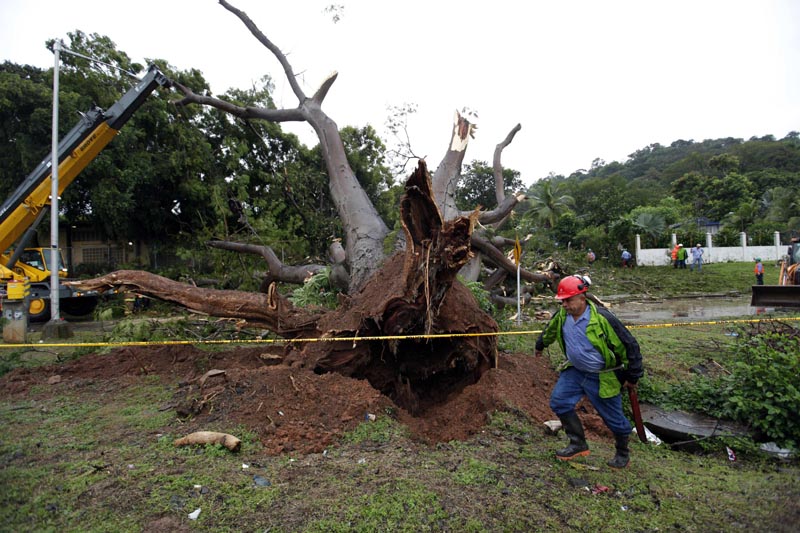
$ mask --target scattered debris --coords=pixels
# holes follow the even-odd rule
[[[196,520],[199,516],[201,512],[201,509],[199,508],[194,511],[190,513],[189,512],[188,518],[191,520]]]
[[[645,426],[645,430],[647,441],[656,445],[660,445],[662,444],[662,440],[656,435],[646,427]],[[633,433],[635,433],[635,430],[633,430]]]
[[[543,423],[545,427],[545,434],[552,435],[556,435],[562,427],[560,420],[548,420]]]
[[[581,478],[571,478],[569,479],[569,483],[572,487],[579,488],[584,488],[584,487],[588,488],[589,482]]]
[[[573,461],[569,461],[568,463],[572,468],[580,470],[585,470],[600,471],[599,467],[588,465],[584,463],[581,463]]]
[[[253,480],[256,486],[264,487],[271,486],[271,482],[267,479],[259,475],[254,475]]]
[[[210,378],[220,376],[225,377],[226,371],[217,369],[213,369],[208,371],[202,376],[198,380],[198,384],[202,387],[204,386],[206,381]]]
[[[202,431],[189,434],[185,437],[174,440],[174,445],[179,446],[200,444],[204,445],[211,444],[219,444],[234,452],[239,450],[241,446],[241,441],[232,435],[218,432]]]
[[[675,444],[697,440],[703,438],[730,436],[749,436],[748,428],[741,424],[717,419],[697,413],[676,410],[671,411],[660,408],[654,405],[642,403],[640,405],[645,426],[661,438],[667,442]]]
[[[781,448],[774,442],[768,442],[760,445],[760,450],[768,454],[781,459],[789,459],[795,456],[797,454],[793,450],[785,448]]]

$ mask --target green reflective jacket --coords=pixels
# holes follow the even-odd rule
[[[605,370],[600,372],[600,397],[609,398],[619,394],[624,381],[636,381],[643,375],[642,359],[638,343],[623,324],[609,311],[603,307],[598,308],[591,300],[587,300],[590,310],[590,316],[586,331],[587,338],[602,355],[605,361]],[[536,350],[540,350],[557,341],[565,355],[566,351],[562,328],[568,313],[561,307],[550,321],[537,339]],[[568,368],[572,364],[567,360],[562,368]]]

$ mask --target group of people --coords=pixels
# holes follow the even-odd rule
[[[674,246],[671,252],[671,256],[673,267],[684,269],[687,267],[687,260],[691,254],[692,261],[688,268],[691,270],[701,271],[702,269],[704,251],[700,243],[699,243],[690,251],[684,248],[683,244],[679,243]]]
[[[622,248],[621,260],[621,264],[622,268],[632,268],[632,255],[626,248]],[[593,265],[596,260],[596,255],[591,248],[587,249],[586,259],[589,266]]]

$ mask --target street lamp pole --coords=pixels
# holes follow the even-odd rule
[[[59,99],[59,70],[61,42],[57,38],[54,43],[54,54],[55,58],[53,80],[52,144],[51,183],[51,257],[50,261],[51,285],[50,293],[51,321],[58,321],[60,317],[59,300],[59,275],[60,267],[58,216],[59,211],[58,204],[58,121]]]

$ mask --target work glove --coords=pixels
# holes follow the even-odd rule
[[[622,376],[624,377],[624,381],[633,385],[636,385],[639,379],[639,377],[631,374],[630,373],[626,373]]]

